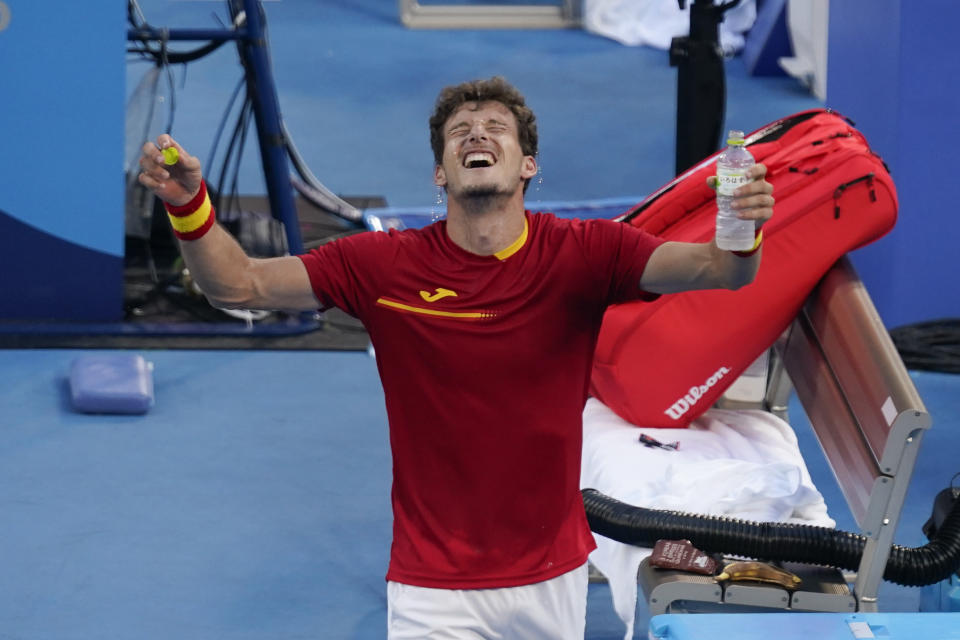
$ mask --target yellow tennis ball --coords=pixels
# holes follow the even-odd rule
[[[169,147],[161,150],[164,158],[164,163],[167,165],[173,165],[177,163],[179,158],[178,150],[174,147]]]

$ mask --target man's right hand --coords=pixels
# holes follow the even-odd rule
[[[202,179],[202,171],[199,159],[189,154],[167,134],[160,134],[155,143],[147,141],[142,148],[139,163],[141,170],[138,178],[140,183],[170,205],[181,206],[189,202],[199,192]],[[172,165],[166,165],[162,149],[176,148],[179,156],[176,163]]]

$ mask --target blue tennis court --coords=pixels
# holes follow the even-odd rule
[[[391,538],[391,465],[383,391],[362,333],[347,323],[330,339],[293,346],[247,336],[237,319],[217,318],[232,323],[229,336],[206,333],[169,349],[141,334],[127,336],[122,348],[96,347],[89,334],[113,329],[87,328],[41,348],[21,348],[11,339],[0,352],[0,638],[35,640],[214,638],[248,640],[318,638],[368,640],[385,637],[387,564]],[[408,30],[399,23],[394,0],[264,1],[280,110],[311,171],[338,194],[384,199],[379,216],[428,213],[435,197],[426,123],[438,88],[470,78],[503,74],[525,93],[540,122],[542,176],[530,185],[530,209],[635,203],[673,178],[676,74],[662,50],[626,47],[580,30]],[[903,546],[920,546],[935,495],[960,471],[960,375],[912,370],[911,375],[934,421],[926,435],[895,539]],[[172,133],[180,142],[218,170],[223,156],[207,153],[241,73],[233,47],[227,46],[193,65],[172,68],[177,108]],[[77,413],[70,404],[68,376],[73,361],[89,354],[137,353],[153,364],[155,403],[145,415],[92,415]],[[824,105],[792,78],[751,76],[739,57],[727,60],[727,126],[752,130],[788,114]],[[808,467],[841,530],[857,528],[795,397],[789,409]],[[222,3],[180,0],[140,0],[144,14],[154,25],[218,27]],[[607,584],[590,584],[586,639],[622,639],[623,626],[613,609]],[[241,194],[263,194],[264,182],[255,143],[249,141],[235,169]],[[915,612],[919,607],[920,590],[883,583],[880,594],[881,612]],[[128,99],[148,67],[133,61],[124,69]],[[634,638],[646,638],[649,613],[641,598]],[[867,264],[878,262],[875,246],[865,250]],[[908,313],[882,296],[892,314]],[[18,320],[11,331],[37,332]],[[46,186],[40,170],[30,172],[31,179]],[[956,287],[946,286],[944,295],[950,305]]]

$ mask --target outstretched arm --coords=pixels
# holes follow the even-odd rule
[[[758,236],[758,244],[753,252],[733,252],[719,249],[713,240],[703,243],[665,242],[654,251],[647,264],[640,282],[641,289],[654,293],[671,293],[703,289],[737,289],[752,282],[758,272],[762,251],[762,236]],[[759,234],[763,224],[772,217],[774,201],[772,194],[773,186],[765,180],[766,167],[758,163],[747,172],[753,180],[737,190],[733,206],[738,210],[738,218],[755,220]]]
[[[165,134],[158,137],[156,143],[148,142],[142,148],[139,181],[167,204],[185,263],[203,292],[214,306],[228,308],[303,310],[317,309],[320,305],[313,291],[305,268],[301,260],[292,256],[264,259],[249,258],[230,234],[210,218],[214,213],[205,192],[199,159],[189,154],[169,136]],[[170,149],[175,149],[178,157],[171,165],[167,162],[172,159]]]

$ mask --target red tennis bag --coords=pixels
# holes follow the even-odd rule
[[[746,144],[756,160],[768,166],[767,180],[774,185],[774,216],[764,226],[764,246],[759,274],[753,283],[737,291],[713,290],[666,295],[654,302],[617,305],[607,309],[597,345],[590,392],[626,420],[641,427],[682,427],[707,410],[741,373],[778,338],[798,312],[805,298],[834,262],[845,253],[876,240],[890,230],[896,221],[897,199],[894,184],[881,158],[871,151],[863,135],[842,115],[818,108],[781,119],[747,136]],[[625,214],[620,220],[670,240],[698,242],[713,240],[715,229],[715,194],[706,181],[714,172],[717,153],[680,176]]]

